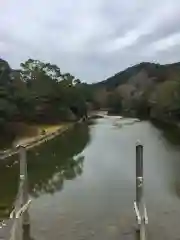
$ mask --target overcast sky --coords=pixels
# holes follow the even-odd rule
[[[12,67],[19,67],[20,62],[24,61],[29,58],[38,59],[56,64],[60,67],[62,72],[69,72],[84,81],[91,82],[102,80],[127,67],[142,61],[154,61],[162,63],[180,61],[180,0],[28,0],[1,0],[0,15],[0,57],[8,61]]]

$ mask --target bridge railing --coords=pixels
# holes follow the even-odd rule
[[[31,202],[28,196],[28,189],[27,166],[27,159],[26,152],[27,146],[18,146],[16,151],[19,153],[20,169],[19,187],[15,202],[14,203],[14,208],[10,215],[10,219],[12,224],[10,230],[10,237],[3,239],[10,240],[23,240],[23,226],[29,226],[30,222],[28,211],[27,211]],[[136,199],[134,202],[134,208],[136,216],[137,222],[137,227],[136,231],[138,240],[147,240],[146,226],[148,223],[148,219],[146,207],[144,198],[143,183],[144,183],[143,176],[143,146],[139,141],[136,146]]]
[[[14,204],[14,208],[10,215],[10,219],[13,219],[12,229],[11,227],[10,231],[10,239],[8,240],[22,240],[23,233],[22,228],[23,230],[23,225],[29,225],[29,216],[28,211],[27,211],[31,202],[31,201],[28,196],[28,184],[27,171],[27,167],[26,150],[24,146],[20,146],[18,147],[20,166],[20,171],[19,186],[17,195]]]
[[[143,145],[138,141],[136,145],[136,199],[134,202],[134,207],[137,223],[136,235],[138,240],[145,240],[147,239],[147,235],[146,226],[148,223],[148,218],[147,211],[145,203],[144,194],[144,189],[143,182],[144,184],[143,173]]]

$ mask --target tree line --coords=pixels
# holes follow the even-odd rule
[[[10,130],[9,123],[25,122],[26,123],[56,123],[62,121],[74,121],[87,116],[88,109],[108,109],[109,113],[135,116],[152,117],[161,119],[166,118],[180,119],[180,84],[179,80],[180,68],[180,64],[175,64],[164,66],[148,63],[141,63],[125,70],[102,82],[91,84],[84,83],[69,73],[62,73],[60,69],[57,65],[43,62],[38,60],[30,59],[20,65],[20,69],[12,69],[6,61],[0,59],[0,129],[2,133],[6,129]]]
[[[30,123],[34,122],[39,123],[53,123],[61,121],[70,121],[79,119],[87,116],[87,105],[91,98],[91,95],[87,84],[82,82],[69,73],[62,73],[60,69],[57,65],[42,62],[38,60],[30,59],[20,65],[22,66],[17,70],[12,69],[7,62],[1,59],[0,62],[0,127],[1,131],[5,129],[8,124],[14,122],[25,122]]]
[[[145,118],[151,118],[163,121],[167,121],[176,122],[180,120],[180,78],[179,80],[180,72],[180,63],[169,64],[167,65],[163,65],[151,63],[141,63],[131,67],[111,77],[104,81],[94,84],[95,93],[94,96],[98,104],[102,108],[106,108],[110,112],[129,116]]]

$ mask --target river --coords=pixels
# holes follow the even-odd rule
[[[169,138],[167,132],[162,129],[157,128],[147,121],[136,122],[132,119],[119,119],[116,117],[104,117],[106,118],[96,120],[95,123],[89,126],[85,125],[78,125],[74,129],[51,141],[34,149],[28,153],[28,164],[29,194],[33,201],[29,210],[31,223],[30,239],[37,240],[55,240],[59,239],[70,240],[85,240],[92,239],[99,240],[118,239],[129,240],[134,238],[135,217],[133,207],[133,202],[135,198],[135,147],[137,139],[141,140],[144,146],[144,177],[145,197],[149,219],[148,230],[149,239],[155,240],[180,239],[180,143],[172,141],[176,136]],[[16,193],[18,184],[18,164],[16,160],[14,165],[11,160],[10,162],[1,164],[0,169],[1,190],[0,195],[0,204],[1,208],[7,208],[5,212],[10,211],[11,205]],[[2,218],[6,216],[2,210]]]

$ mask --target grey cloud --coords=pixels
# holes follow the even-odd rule
[[[175,16],[177,17],[171,21],[166,23],[165,25],[163,22],[161,26],[160,26],[153,32],[145,35],[140,38],[136,46],[141,46],[148,45],[161,39],[163,39],[167,37],[173,35],[171,34],[179,33],[180,31],[179,25],[180,23],[180,14],[179,16]]]
[[[18,67],[20,62],[24,61],[29,57],[52,62],[60,66],[63,73],[68,71],[85,81],[89,82],[101,80],[133,64],[143,61],[159,61],[163,63],[174,61],[179,61],[180,56],[177,41],[170,45],[164,46],[163,50],[159,51],[155,46],[175,34],[180,33],[179,27],[180,19],[179,13],[180,9],[180,0],[131,0],[127,1],[121,0],[75,0],[64,0],[60,1],[56,0],[47,1],[45,5],[44,0],[33,0],[29,1],[17,0],[16,2],[12,0],[8,0],[1,3],[0,16],[0,55],[9,61],[12,67]]]

